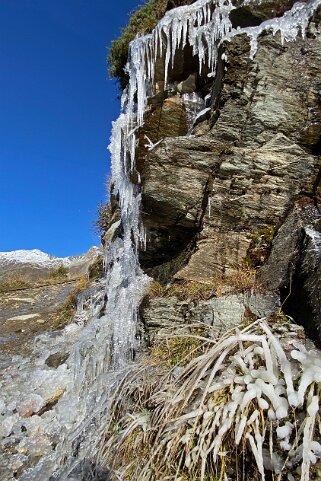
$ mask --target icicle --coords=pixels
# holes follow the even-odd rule
[[[280,31],[282,45],[285,41],[289,42],[295,41],[299,34],[304,38],[305,36],[309,21],[315,11],[321,3],[321,0],[313,0],[307,4],[296,2],[291,10],[285,12],[282,17],[270,19],[265,21],[257,27],[248,27],[236,30],[232,30],[228,36],[230,38],[237,34],[246,33],[250,38],[251,51],[250,56],[253,59],[256,53],[258,37],[262,34],[262,32],[271,30],[274,36]]]

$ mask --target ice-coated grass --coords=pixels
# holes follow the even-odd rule
[[[308,351],[291,336],[291,324],[287,326],[289,335],[283,340],[277,333],[278,327],[261,320],[235,332],[231,332],[219,340],[196,336],[198,340],[202,339],[203,346],[195,351],[193,359],[184,367],[176,367],[160,381],[153,378],[151,366],[141,367],[127,377],[116,397],[115,408],[109,430],[117,423],[118,432],[110,437],[103,450],[106,462],[112,461],[124,480],[135,479],[142,481],[197,479],[201,481],[208,479],[249,479],[242,477],[243,470],[257,478],[264,480],[268,472],[272,471],[275,481],[280,481],[299,466],[301,467],[300,481],[309,481],[311,468],[321,456],[319,421],[319,401],[321,382],[321,358],[318,352]],[[142,382],[142,372],[145,368],[148,373],[148,382]],[[121,453],[126,453],[126,463],[122,463]],[[125,399],[131,399],[131,405],[126,404]]]

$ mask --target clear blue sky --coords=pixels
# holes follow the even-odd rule
[[[129,15],[142,1],[135,0],[0,0],[0,251],[37,248],[57,256],[72,255],[86,251],[90,246],[99,243],[91,224],[96,215],[97,204],[106,198],[106,182],[110,169],[110,161],[107,149],[112,121],[118,116],[119,110],[118,90],[114,81],[108,79],[106,67],[106,54],[112,40],[118,36],[121,28],[126,25]]]

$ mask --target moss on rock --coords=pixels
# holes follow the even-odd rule
[[[133,12],[130,18],[127,26],[123,29],[119,38],[113,41],[108,54],[109,73],[111,77],[116,77],[122,90],[128,84],[128,77],[124,69],[127,62],[129,44],[138,35],[143,35],[150,32],[164,15],[166,11],[176,7],[193,3],[196,0],[148,0],[145,4]]]

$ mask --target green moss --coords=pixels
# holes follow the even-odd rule
[[[273,239],[276,233],[276,227],[267,225],[252,235],[251,243],[249,248],[245,259],[245,263],[250,267],[257,268],[264,264],[270,253]]]
[[[118,79],[121,89],[125,88],[128,82],[128,77],[124,70],[124,68],[127,62],[129,43],[138,35],[140,36],[150,32],[164,15],[168,9],[179,6],[193,3],[196,0],[148,0],[145,4],[134,11],[129,20],[128,26],[123,29],[119,38],[113,41],[108,56],[109,72],[110,76]]]

